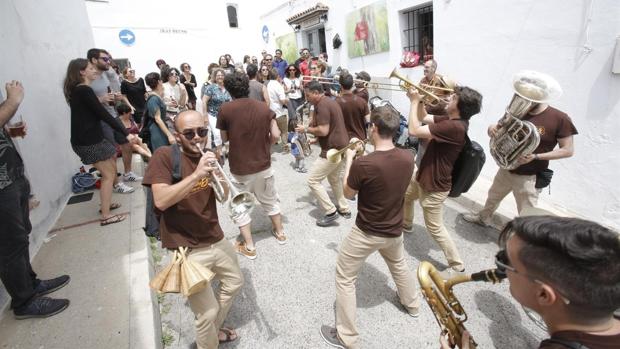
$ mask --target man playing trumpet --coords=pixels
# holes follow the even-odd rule
[[[422,158],[416,175],[412,177],[405,197],[403,230],[412,232],[413,226],[413,202],[418,199],[423,211],[424,219],[427,230],[442,249],[448,261],[449,265],[445,276],[455,271],[460,272],[464,271],[465,267],[454,243],[443,223],[443,203],[447,198],[452,186],[452,171],[454,164],[465,144],[465,139],[470,118],[480,111],[482,96],[476,91],[467,87],[457,87],[446,108],[446,115],[438,116],[428,116],[421,103],[421,97],[415,88],[410,88],[407,94],[411,101],[409,120],[409,134],[428,141],[425,153]],[[426,125],[422,126],[423,121]]]
[[[348,145],[348,135],[344,124],[342,112],[337,103],[324,95],[322,85],[317,81],[311,81],[305,87],[306,100],[314,106],[314,115],[308,127],[299,125],[294,129],[298,132],[305,132],[310,133],[317,137],[321,148],[320,156],[313,164],[309,172],[308,185],[325,213],[325,215],[316,221],[317,226],[325,227],[337,219],[339,214],[349,219],[351,215],[348,203],[343,194],[342,183],[340,179],[343,168],[343,162],[333,163],[327,160],[326,155],[329,149],[341,149]],[[331,201],[326,190],[321,183],[326,177],[331,186],[339,207],[336,207]]]
[[[198,111],[184,111],[177,116],[175,122],[175,137],[180,149],[181,182],[173,183],[173,146],[161,147],[154,153],[143,180],[143,185],[151,187],[156,208],[161,212],[160,225],[162,248],[174,249],[181,247],[190,247],[188,259],[201,264],[215,272],[215,278],[221,281],[216,295],[210,284],[204,290],[188,297],[189,304],[196,317],[196,342],[198,349],[217,348],[219,343],[237,339],[237,335],[233,329],[222,326],[234,299],[243,284],[243,278],[234,248],[225,238],[218,220],[215,195],[209,181],[215,168],[210,165],[216,160],[214,153],[209,152],[202,156],[200,149],[206,142],[207,131],[205,118]]]
[[[388,266],[396,285],[401,303],[409,315],[417,317],[419,312],[420,300],[416,291],[414,278],[405,258],[401,225],[402,225],[404,193],[407,187],[414,168],[413,156],[409,151],[395,147],[392,140],[400,125],[400,115],[394,110],[388,107],[377,107],[371,113],[370,139],[376,150],[370,154],[353,161],[356,150],[348,148],[345,160],[344,193],[347,198],[354,198],[359,191],[358,212],[355,224],[340,246],[336,269],[336,327],[321,326],[321,335],[328,344],[341,348],[357,348],[358,333],[355,325],[356,311],[356,292],[355,285],[359,271],[368,256],[378,250]]]

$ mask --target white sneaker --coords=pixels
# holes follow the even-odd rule
[[[144,178],[142,177],[137,175],[132,171],[129,172],[124,174],[123,176],[123,180],[125,181],[132,182],[140,181]]]
[[[116,193],[126,194],[131,193],[135,191],[135,188],[132,187],[127,185],[122,182],[119,182],[118,184],[113,187],[113,191]]]
[[[488,226],[489,224],[482,219],[478,214],[470,213],[466,214],[463,214],[463,219],[468,222],[477,224],[484,227]]]

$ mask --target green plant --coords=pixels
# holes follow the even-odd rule
[[[174,338],[173,334],[168,331],[170,330],[164,329],[162,332],[162,338],[161,336],[162,342],[164,347],[170,346],[174,340]]]

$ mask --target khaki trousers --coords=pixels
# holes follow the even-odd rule
[[[403,236],[389,238],[376,236],[364,233],[357,226],[353,226],[351,232],[346,236],[341,245],[336,268],[336,326],[339,337],[347,348],[357,348],[358,333],[356,327],[356,288],[355,284],[358,277],[358,273],[368,256],[376,251],[380,253],[386,263],[395,282],[400,297],[400,301],[408,311],[413,312],[421,305],[415,285],[414,276],[405,259],[403,240]]]
[[[449,192],[426,192],[415,179],[415,174],[414,174],[408,187],[405,195],[404,208],[404,224],[410,226],[413,224],[414,212],[414,201],[417,199],[422,207],[425,224],[427,230],[435,241],[441,248],[450,266],[454,269],[459,271],[464,268],[464,264],[449,233],[445,227],[443,221],[443,203],[447,198]]]
[[[307,182],[311,190],[318,201],[325,214],[330,214],[336,212],[336,207],[331,201],[324,186],[321,183],[326,177],[331,186],[334,196],[338,203],[339,208],[341,212],[348,212],[349,208],[348,203],[344,196],[342,178],[344,167],[344,160],[336,164],[330,162],[324,158],[320,157],[312,164]]]
[[[215,278],[220,279],[220,287],[214,292],[210,284],[201,292],[188,296],[190,307],[196,318],[195,322],[196,328],[196,343],[198,349],[213,349],[219,346],[218,333],[232,305],[233,300],[243,284],[243,276],[239,267],[236,253],[232,245],[227,239],[223,238],[218,242],[208,247],[192,249],[188,258],[209,268],[216,274]]]
[[[480,219],[484,222],[490,221],[491,217],[503,199],[512,191],[517,204],[517,208],[519,213],[525,208],[530,207],[536,207],[539,193],[535,187],[536,175],[519,175],[511,173],[507,170],[503,169],[499,169],[495,176],[492,184],[488,192],[488,195],[484,207],[479,213]]]
[[[276,122],[279,129],[281,133],[280,138],[283,147],[286,147],[288,143],[288,119],[287,115],[281,115],[276,118]]]
[[[240,192],[247,191],[253,194],[268,216],[280,214],[279,199],[275,185],[274,171],[270,166],[269,168],[253,174],[245,175],[238,175],[232,174],[231,180],[233,184]],[[238,227],[241,227],[251,223],[251,218],[249,213],[245,213],[232,219]]]

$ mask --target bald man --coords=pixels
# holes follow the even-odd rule
[[[198,147],[204,147],[208,133],[204,117],[197,111],[186,111],[177,115],[174,135],[178,144],[158,148],[151,159],[142,184],[151,187],[156,208],[161,212],[160,225],[161,242],[164,248],[173,249],[184,247],[190,247],[188,259],[201,264],[215,272],[215,278],[221,280],[216,298],[211,284],[202,291],[188,297],[189,304],[196,317],[196,341],[198,349],[209,348],[217,348],[219,343],[237,340],[237,334],[233,329],[222,326],[234,299],[243,284],[243,277],[238,264],[237,255],[231,243],[226,240],[218,220],[215,196],[209,182],[215,168],[210,165],[217,160],[212,152],[203,155]],[[174,182],[172,177],[174,164],[173,155],[178,151],[180,158],[182,180]]]

